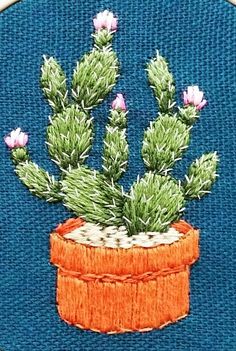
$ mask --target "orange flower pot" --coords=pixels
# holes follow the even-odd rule
[[[120,248],[116,249],[101,247],[92,247],[76,243],[68,239],[62,238],[65,234],[83,223],[80,219],[75,220],[71,219],[64,224],[59,226],[50,236],[51,250],[51,262],[58,267],[57,276],[57,299],[58,311],[62,319],[68,323],[84,329],[107,333],[120,333],[130,331],[148,331],[155,328],[161,328],[186,316],[189,311],[189,267],[199,258],[199,232],[183,221],[174,224],[173,227],[185,234],[180,240],[170,245],[162,245],[150,248],[134,247],[127,249]]]

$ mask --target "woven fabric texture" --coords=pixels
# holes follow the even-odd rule
[[[191,271],[191,313],[189,317],[160,331],[109,336],[79,330],[61,321],[57,313],[55,303],[56,270],[49,262],[49,233],[57,224],[71,216],[61,204],[52,205],[33,197],[14,174],[8,151],[2,143],[0,147],[1,156],[0,179],[1,184],[0,213],[0,351],[35,351],[150,350],[227,351],[232,349],[236,342],[235,302],[233,297],[236,289],[235,278],[235,192],[235,126],[235,100],[232,93],[235,88],[235,32],[236,8],[224,0],[131,0],[37,0],[24,0],[8,9],[0,15],[0,75],[1,93],[0,100],[1,138],[12,129],[19,126],[30,135],[29,145],[33,159],[53,173],[57,174],[57,168],[50,162],[44,142],[50,109],[42,96],[39,84],[40,68],[43,54],[53,55],[58,58],[69,76],[78,58],[91,47],[92,19],[96,13],[107,8],[119,15],[119,30],[115,36],[114,45],[122,64],[121,76],[118,84],[105,103],[94,111],[96,130],[96,142],[89,161],[93,167],[100,168],[101,145],[109,106],[116,92],[124,92],[129,110],[128,136],[131,153],[128,171],[123,179],[123,183],[127,188],[138,174],[145,170],[139,153],[144,129],[157,113],[157,106],[146,79],[145,66],[148,60],[155,55],[156,48],[168,59],[176,80],[178,98],[186,85],[197,84],[205,91],[209,104],[202,112],[200,121],[194,126],[191,145],[182,162],[178,164],[175,173],[182,177],[189,163],[205,151],[218,150],[221,159],[219,180],[214,187],[211,195],[198,202],[192,202],[187,208],[185,218],[193,225],[201,228],[201,258]]]

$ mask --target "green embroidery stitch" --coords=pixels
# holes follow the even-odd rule
[[[12,158],[16,166],[17,175],[33,194],[50,202],[61,201],[79,217],[102,226],[126,226],[129,236],[142,232],[165,232],[171,224],[182,216],[186,201],[201,197],[209,192],[217,176],[216,171],[219,156],[214,152],[205,154],[193,162],[184,181],[174,180],[170,175],[173,166],[182,156],[189,144],[191,127],[199,117],[199,112],[207,102],[203,98],[203,93],[196,87],[189,87],[187,92],[184,92],[184,107],[176,107],[174,80],[166,61],[159,53],[147,66],[148,78],[159,106],[159,114],[157,119],[151,122],[144,134],[142,149],[142,155],[147,171],[142,178],[138,177],[127,194],[117,182],[126,170],[128,159],[128,145],[126,137],[127,113],[123,97],[120,93],[113,103],[108,122],[104,139],[102,162],[102,171],[92,170],[84,164],[89,155],[93,139],[93,123],[91,113],[92,109],[102,102],[111,91],[115,84],[118,76],[118,60],[111,46],[113,34],[112,28],[102,28],[93,34],[94,46],[91,52],[86,54],[77,64],[73,74],[71,92],[67,88],[66,77],[59,63],[53,58],[44,58],[41,79],[42,90],[53,111],[47,131],[47,146],[51,158],[61,170],[61,178],[57,179],[31,161],[26,145],[28,140],[27,135],[18,129],[4,139],[11,150]]]

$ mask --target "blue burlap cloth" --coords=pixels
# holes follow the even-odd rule
[[[158,48],[162,55],[167,57],[176,79],[178,97],[187,85],[198,84],[204,91],[210,104],[202,112],[200,121],[194,126],[191,145],[184,159],[176,168],[176,174],[181,178],[188,164],[205,151],[218,150],[221,158],[220,177],[211,195],[198,202],[192,202],[187,208],[185,219],[201,229],[201,258],[191,271],[191,313],[189,317],[160,331],[110,336],[81,331],[62,322],[57,313],[55,303],[55,283],[56,269],[49,264],[49,233],[57,224],[71,215],[60,205],[51,205],[32,196],[15,176],[8,151],[2,142],[0,146],[1,157],[0,176],[1,185],[0,238],[0,351],[104,351],[149,350],[224,351],[233,350],[236,341],[235,330],[235,256],[234,251],[235,239],[235,133],[236,124],[235,101],[235,32],[236,8],[224,0],[110,0],[100,0],[24,0],[0,14],[0,102],[1,138],[12,129],[20,126],[31,135],[29,145],[33,159],[51,172],[57,173],[57,168],[50,162],[44,142],[50,108],[42,97],[39,85],[40,68],[43,53],[57,57],[70,77],[78,57],[91,48],[92,18],[97,12],[109,8],[119,16],[119,30],[115,36],[114,45],[121,62],[121,79],[106,102],[95,111],[96,143],[89,162],[93,167],[100,167],[101,145],[109,105],[116,91],[125,94],[129,111],[128,137],[131,151],[129,169],[122,182],[127,188],[135,178],[138,172],[143,173],[144,169],[140,155],[140,147],[144,129],[157,114],[157,106],[146,80],[145,65]]]

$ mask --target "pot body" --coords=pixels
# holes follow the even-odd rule
[[[113,249],[101,247],[90,247],[64,239],[62,235],[55,232],[51,234],[51,262],[58,267],[57,278],[57,301],[58,311],[62,319],[68,323],[86,329],[108,333],[120,333],[130,331],[146,331],[164,326],[186,316],[189,310],[189,266],[195,262],[199,255],[198,246],[199,232],[183,222],[180,225],[185,228],[185,236],[178,241],[170,245],[162,245],[151,248],[134,247],[129,249]]]

